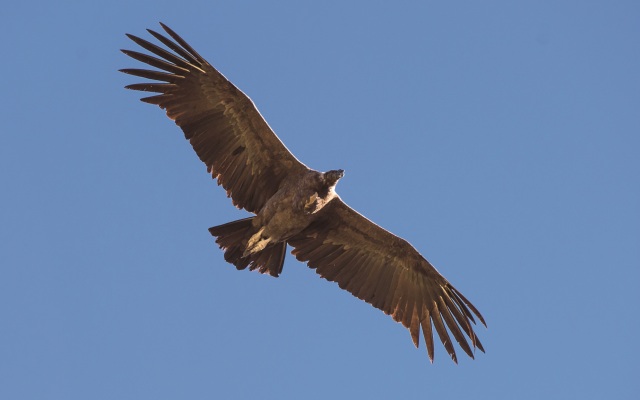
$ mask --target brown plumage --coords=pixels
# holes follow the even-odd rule
[[[484,319],[475,307],[459,292],[410,244],[370,221],[345,204],[335,192],[335,186],[344,173],[341,169],[322,173],[308,168],[291,154],[264,120],[251,100],[214,68],[171,29],[161,24],[171,39],[151,30],[147,30],[168,49],[162,48],[133,35],[126,36],[155,56],[128,50],[122,50],[126,55],[160,70],[122,69],[124,73],[149,79],[154,82],[128,85],[128,89],[159,93],[141,100],[160,106],[180,127],[209,172],[224,188],[235,206],[251,212],[256,216],[210,228],[211,233],[225,253],[225,259],[240,269],[247,268],[275,276],[281,273],[288,243],[294,248],[292,254],[323,277],[384,312],[409,329],[414,344],[418,347],[421,328],[430,360],[434,357],[433,327],[450,356],[458,362],[450,333],[469,357],[474,358],[473,348],[484,350],[473,329],[474,315],[486,326]]]

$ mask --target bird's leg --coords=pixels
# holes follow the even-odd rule
[[[269,242],[269,238],[263,235],[265,228],[264,225],[258,232],[251,236],[252,237],[248,240],[247,247],[243,253],[243,257],[246,257],[250,255],[258,252],[262,250],[266,247]]]

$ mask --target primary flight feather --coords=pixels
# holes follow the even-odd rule
[[[474,358],[473,348],[484,349],[473,328],[476,316],[486,327],[484,319],[477,309],[436,270],[413,246],[367,219],[345,204],[335,191],[336,184],[343,175],[343,170],[333,170],[322,173],[309,168],[295,158],[273,132],[250,99],[230,82],[169,27],[160,24],[170,38],[152,30],[148,30],[165,48],[156,45],[133,35],[126,36],[155,56],[130,50],[121,50],[127,55],[157,69],[121,69],[124,73],[148,79],[152,82],[127,85],[127,89],[158,93],[140,100],[159,106],[180,127],[209,172],[227,192],[234,205],[255,214],[255,216],[210,228],[210,232],[224,251],[224,259],[240,269],[248,268],[277,277],[282,271],[287,245],[293,246],[292,254],[323,277],[384,312],[409,329],[414,344],[418,348],[420,329],[423,333],[429,358],[433,362],[434,350],[433,327],[449,355],[457,362],[456,352],[451,339],[451,335],[467,355]]]

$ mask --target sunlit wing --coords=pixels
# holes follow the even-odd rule
[[[459,292],[421,255],[406,241],[385,230],[352,209],[336,197],[321,211],[318,219],[302,232],[287,242],[294,247],[293,253],[298,260],[305,262],[323,278],[336,282],[342,288],[386,313],[409,329],[414,344],[418,348],[420,327],[423,333],[429,357],[433,362],[434,354],[433,327],[450,356],[457,363],[457,356],[449,332],[464,351],[472,358],[474,347],[484,352],[483,346],[473,330],[475,323],[474,315],[486,326],[484,319],[475,307]]]
[[[236,206],[257,213],[277,190],[287,175],[302,173],[308,169],[293,156],[273,132],[250,99],[223,76],[171,29],[161,24],[172,40],[152,30],[147,30],[167,48],[162,48],[133,35],[126,36],[155,56],[129,50],[121,50],[127,55],[158,70],[136,69],[123,69],[122,72],[151,80],[152,82],[133,84],[125,88],[159,94],[142,98],[143,102],[159,105],[174,122],[181,127],[200,159],[205,163],[210,173],[227,192]]]

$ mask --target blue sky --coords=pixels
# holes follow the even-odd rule
[[[603,399],[636,399],[640,392],[637,376],[640,243],[640,5],[634,1],[352,2],[256,1],[116,2],[11,2],[0,15],[3,135],[0,150],[0,381],[0,398],[12,399],[345,398]],[[483,312],[489,327],[477,329],[488,353],[453,364],[440,346],[432,366],[422,346],[416,351],[405,328],[289,257],[279,279],[237,270],[225,262],[206,228],[242,217],[210,178],[177,127],[158,109],[138,101],[139,95],[122,87],[137,80],[116,71],[140,65],[118,51],[136,48],[124,32],[147,37],[145,28],[158,29],[157,21],[166,22],[253,99],[274,130],[298,158],[314,169],[345,169],[338,191],[347,203],[391,231],[407,239]]]

